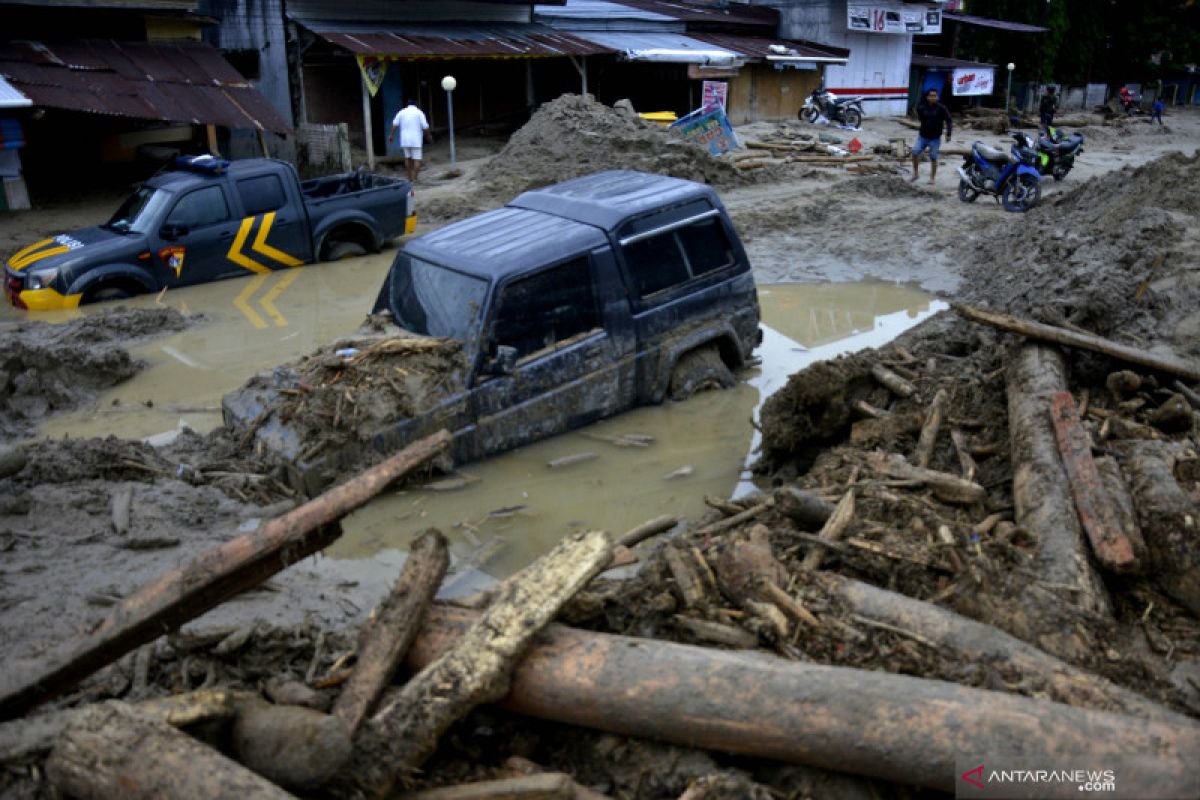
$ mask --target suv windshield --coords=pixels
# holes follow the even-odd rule
[[[159,212],[171,201],[171,193],[163,190],[143,186],[127,198],[110,220],[103,226],[121,233],[131,232],[148,233]]]
[[[467,275],[402,253],[396,255],[391,274],[389,307],[397,324],[409,331],[429,336],[454,338],[469,344],[477,339],[481,315],[488,288],[487,280]]]

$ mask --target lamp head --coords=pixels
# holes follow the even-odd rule
[[[452,76],[447,75],[442,79],[441,84],[442,87],[445,91],[450,92],[456,88],[457,84],[456,79]]]

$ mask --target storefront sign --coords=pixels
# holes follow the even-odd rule
[[[714,104],[718,104],[723,108],[727,107],[727,102],[728,83],[723,81],[718,81],[704,80],[702,86],[702,107]]]
[[[738,143],[730,123],[723,109],[719,104],[714,103],[692,112],[670,125],[670,129],[679,133],[690,140],[707,147],[712,155],[719,155],[737,147]]]
[[[934,6],[914,9],[902,6],[854,4],[847,5],[847,26],[850,31],[893,34],[909,34],[924,35],[941,33],[942,16],[940,8]]]
[[[689,80],[703,80],[723,78],[735,78],[739,73],[739,68],[733,67],[717,67],[692,63],[687,65],[687,76]]]
[[[952,77],[952,95],[957,96],[989,95],[993,93],[995,86],[994,69],[990,67],[973,67],[969,68],[955,68]]]

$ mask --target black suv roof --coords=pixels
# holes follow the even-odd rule
[[[631,217],[700,198],[709,199],[715,208],[720,206],[716,193],[707,185],[676,178],[626,170],[612,170],[597,173],[521,194],[510,202],[509,206],[539,211],[601,228],[609,232]]]

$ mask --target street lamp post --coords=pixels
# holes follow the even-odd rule
[[[447,75],[442,79],[441,84],[447,95],[449,134],[450,156],[451,161],[450,168],[452,172],[456,169],[456,157],[454,133],[454,122],[452,94],[457,84],[456,79],[452,76]]]
[[[1008,116],[1011,112],[1011,89],[1012,75],[1015,68],[1015,63],[1010,62],[1006,65],[1008,74],[1006,90],[1006,102],[1005,115]]]

